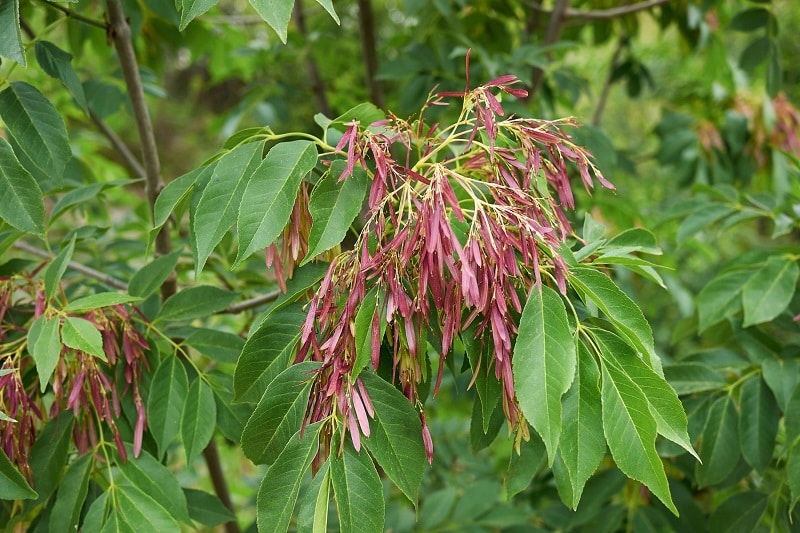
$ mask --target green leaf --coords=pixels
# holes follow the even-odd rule
[[[36,42],[35,47],[35,54],[37,61],[41,67],[48,75],[61,81],[68,90],[78,104],[84,111],[88,111],[86,97],[81,82],[71,64],[72,55],[50,42],[41,40]]]
[[[188,511],[192,520],[209,527],[219,526],[227,522],[235,520],[235,515],[223,505],[221,501],[214,495],[204,491],[188,488],[183,488],[188,507]]]
[[[22,474],[16,469],[2,449],[0,449],[0,499],[5,500],[37,499],[39,495],[29,485]]]
[[[611,453],[618,467],[624,474],[645,484],[673,513],[678,514],[672,501],[664,469],[655,447],[655,441],[657,434],[657,422],[648,409],[643,409],[647,404],[647,398],[626,373],[621,371],[617,367],[602,360],[602,409],[604,433]]]
[[[0,2],[0,56],[8,58],[26,67],[26,60],[23,46],[19,20],[19,0],[9,0]]]
[[[44,272],[45,290],[45,294],[48,300],[52,299],[55,295],[59,287],[60,282],[64,274],[73,255],[76,238],[74,235],[69,243],[61,249],[58,255],[49,263]]]
[[[563,425],[561,439],[553,470],[560,497],[565,504],[573,509],[577,508],[585,483],[597,468],[605,454],[606,446],[603,430],[601,406],[601,397],[599,385],[600,373],[595,360],[582,342],[578,350],[578,358],[577,377],[564,397],[563,404]]]
[[[315,187],[309,201],[309,210],[313,220],[309,236],[309,250],[303,263],[306,263],[318,255],[341,243],[351,225],[361,211],[363,202],[368,188],[368,179],[366,173],[360,168],[342,181],[338,181],[347,163],[343,160],[336,160],[331,165],[330,169]]]
[[[649,358],[650,366],[658,368],[659,361],[654,349],[654,342],[651,328],[638,306],[607,276],[595,270],[586,268],[575,268],[569,278],[569,282],[576,288],[585,303],[592,302],[608,317],[627,342]]]
[[[707,203],[697,209],[684,219],[678,230],[677,237],[677,241],[679,245],[683,243],[689,238],[729,215],[736,212],[734,209],[726,205]]]
[[[679,395],[683,395],[719,389],[726,385],[726,381],[724,376],[712,368],[704,364],[691,362],[668,365],[664,368],[665,377],[669,383]]]
[[[156,200],[154,208],[154,231],[162,227],[167,221],[169,217],[179,204],[189,197],[193,190],[196,183],[203,183],[212,175],[216,166],[216,161],[214,163],[198,168],[168,183],[160,193]]]
[[[116,502],[118,506],[118,510],[127,524],[139,531],[150,531],[162,533],[168,533],[173,532],[180,533],[181,528],[177,521],[169,514],[165,508],[150,495],[135,486],[120,485],[116,493]]]
[[[159,288],[174,270],[181,254],[181,250],[177,250],[169,254],[156,258],[152,261],[137,271],[131,278],[128,284],[128,293],[133,296],[144,298],[148,297]]]
[[[381,312],[384,293],[377,285],[367,292],[358,310],[355,321],[356,358],[353,364],[351,375],[358,376],[367,365],[371,362],[373,346],[372,347],[373,321],[376,313],[381,314],[378,318],[379,328],[378,339],[383,339],[387,322],[385,318],[385,313]]]
[[[318,4],[324,8],[329,14],[337,24],[340,24],[340,20],[334,9],[333,4],[331,0],[316,0]]]
[[[795,442],[789,452],[786,469],[791,493],[791,502],[792,508],[800,499],[800,442]]]
[[[310,391],[312,374],[318,368],[319,363],[307,361],[292,366],[281,373],[270,383],[242,432],[241,444],[244,454],[256,464],[272,464],[286,445],[290,438],[300,427],[306,409]]]
[[[182,321],[208,317],[214,313],[225,309],[237,298],[237,294],[214,286],[203,285],[184,289],[166,300],[156,318],[155,322],[174,321]]]
[[[185,398],[188,392],[188,378],[185,368],[175,355],[169,355],[161,361],[152,378],[147,404],[148,425],[151,433],[157,444],[159,457],[163,457],[168,446],[177,435],[179,431]]]
[[[294,0],[249,0],[250,4],[278,35],[282,42],[286,45],[287,39],[287,33],[292,11],[294,4]]]
[[[275,378],[289,366],[301,334],[301,328],[307,314],[297,305],[271,314],[245,342],[234,373],[234,401],[258,402],[266,389]]]
[[[186,459],[188,463],[197,456],[208,444],[214,432],[216,423],[216,406],[212,391],[204,381],[197,377],[190,386],[184,404],[181,421],[181,435],[186,453]]]
[[[202,354],[216,361],[224,363],[236,363],[239,356],[245,343],[244,339],[234,334],[214,329],[204,328],[198,328],[188,335],[184,342],[187,345],[193,348]]]
[[[747,281],[742,290],[742,298],[744,313],[744,327],[773,320],[787,308],[794,295],[800,273],[800,268],[794,261],[781,256],[770,256],[765,266],[759,270]]]
[[[762,36],[752,40],[742,52],[739,58],[739,65],[743,70],[748,71],[755,69],[769,57],[772,45],[770,38],[766,36]]]
[[[68,532],[77,530],[82,510],[88,491],[89,483],[94,463],[92,454],[88,453],[80,457],[69,466],[59,486],[54,506],[49,521],[49,532]]]
[[[781,409],[785,413],[789,411],[788,404],[792,395],[794,390],[800,390],[797,385],[800,380],[800,359],[776,359],[770,358],[762,361],[762,374],[763,378],[772,391]]]
[[[0,218],[13,227],[22,231],[39,235],[44,235],[46,220],[46,213],[41,189],[34,178],[20,163],[7,141],[0,136]]]
[[[751,32],[767,26],[771,16],[768,10],[760,7],[752,7],[738,12],[732,19],[729,27],[733,30],[744,32]]]
[[[784,418],[786,441],[789,445],[795,444],[800,437],[800,387],[797,387],[790,398],[784,411]]]
[[[323,278],[329,267],[329,263],[317,262],[313,262],[305,265],[296,270],[292,278],[287,284],[287,288],[286,293],[280,294],[276,300],[256,319],[251,327],[251,331],[255,331],[266,318],[272,313],[289,305],[302,298],[308,291],[312,287]]]
[[[473,374],[477,374],[474,378],[474,386],[478,395],[482,419],[482,430],[484,434],[488,433],[492,416],[502,396],[502,385],[495,375],[492,368],[487,368],[490,362],[490,357],[487,343],[481,338],[475,338],[477,328],[471,327],[464,331],[461,337]]]
[[[519,332],[514,348],[513,363],[514,386],[521,410],[526,418],[541,436],[546,446],[550,465],[554,462],[562,426],[562,411],[561,398],[573,382],[576,366],[576,354],[575,341],[570,330],[563,301],[559,295],[547,286],[531,289],[519,322]]]
[[[391,480],[416,507],[418,502],[418,493],[427,462],[421,434],[421,422],[418,414],[412,405],[398,389],[372,372],[365,372],[360,376],[375,410],[375,416],[370,422],[370,435],[363,442],[377,463]]]
[[[739,310],[741,303],[740,297],[744,286],[753,274],[751,269],[741,269],[725,272],[717,276],[702,289],[698,295],[696,301],[698,313],[698,320],[699,334],[709,327],[733,315]]]
[[[779,423],[779,409],[776,401],[763,379],[758,376],[753,376],[742,385],[740,395],[739,424],[739,439],[742,455],[747,462],[761,474],[771,462]]]
[[[278,144],[272,148],[256,170],[248,183],[241,203],[238,220],[239,242],[238,254],[233,266],[235,267],[257,250],[265,248],[279,236],[290,217],[302,179],[313,169],[317,162],[317,153],[315,145],[309,141],[292,141]]]
[[[661,255],[663,252],[658,246],[656,238],[654,234],[645,228],[631,228],[622,232],[610,239],[603,245],[604,249],[615,249],[616,253],[623,253],[640,252],[655,255]]]
[[[696,481],[700,487],[713,485],[724,481],[737,465],[740,455],[738,428],[738,416],[733,400],[729,394],[714,401],[711,407],[705,429],[702,435],[700,443],[700,456],[702,464],[696,464]]]
[[[181,0],[181,13],[179,29],[182,32],[193,19],[206,12],[217,4],[219,0]]]
[[[299,431],[292,436],[273,464],[267,471],[260,485],[257,498],[257,522],[259,532],[284,532],[288,530],[303,478],[319,448],[319,433],[323,423],[321,421],[306,427],[301,438]]]
[[[328,530],[327,526],[330,500],[330,485],[329,462],[325,462],[320,469],[314,476],[306,489],[305,493],[298,506],[296,527],[298,533],[326,533]]]
[[[695,457],[699,459],[691,444],[687,429],[688,421],[682,405],[676,393],[665,380],[644,362],[629,346],[616,336],[609,332],[598,330],[593,332],[596,341],[601,350],[601,356],[606,364],[615,366],[619,372],[627,374],[641,391],[646,399],[649,410],[657,424],[657,432],[664,437],[678,445]]]
[[[76,317],[65,317],[61,332],[61,339],[63,344],[71,348],[82,351],[88,354],[107,362],[106,356],[104,352],[102,337],[100,332],[94,324],[88,320]]]
[[[72,156],[65,125],[60,115],[53,105],[35,87],[23,82],[13,82],[0,93],[0,117],[5,123],[7,129],[33,164],[56,184],[60,184],[67,163]]]
[[[118,458],[117,463],[125,478],[141,490],[155,499],[175,519],[186,523],[190,520],[185,496],[175,475],[164,465],[146,451],[142,451],[138,458],[134,457],[133,449],[129,444],[125,444],[129,460],[123,462]]]
[[[61,350],[60,331],[60,320],[56,317],[48,319],[43,315],[34,321],[28,333],[28,340],[29,350],[34,360],[39,378],[41,392],[45,391],[59,359]]]
[[[40,496],[34,501],[28,503],[33,507],[45,502],[55,490],[59,486],[67,459],[71,441],[74,421],[71,411],[65,411],[49,421],[38,435],[30,450],[29,461],[33,477],[33,485]]]
[[[707,530],[716,533],[739,533],[755,531],[767,508],[768,502],[767,495],[753,491],[745,491],[734,494],[721,503],[710,516]]]
[[[546,449],[543,442],[536,433],[532,433],[528,441],[522,441],[519,448],[519,453],[512,451],[507,471],[504,477],[504,486],[505,498],[510,501],[514,496],[527,488],[531,483],[535,475],[541,467],[546,461]],[[559,458],[555,461],[558,462]]]
[[[102,292],[77,299],[69,303],[63,310],[72,313],[80,313],[99,308],[138,302],[143,299],[140,297],[132,296],[115,292]]]
[[[195,264],[196,275],[200,274],[209,256],[228,231],[235,223],[245,189],[254,171],[262,160],[261,156],[265,141],[238,146],[218,160],[215,169],[198,202],[191,214],[191,241]]]
[[[381,482],[371,458],[365,451],[361,453],[356,452],[350,441],[346,440],[344,444],[344,449],[341,455],[331,457],[330,471],[339,517],[341,531],[345,533],[381,533],[384,527],[385,505]]]

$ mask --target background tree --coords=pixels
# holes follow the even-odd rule
[[[8,530],[240,528],[369,531],[493,530],[795,530],[800,492],[800,401],[797,317],[798,135],[796,37],[780,30],[800,21],[799,9],[789,1],[516,1],[352,2],[5,0],[0,3],[0,358],[0,520]]]

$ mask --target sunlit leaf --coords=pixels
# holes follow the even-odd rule
[[[64,122],[57,110],[35,87],[23,82],[13,82],[0,93],[0,115],[7,129],[33,164],[56,185],[60,183],[67,163],[72,155]]]
[[[28,333],[28,347],[35,363],[39,379],[40,389],[43,393],[47,387],[60,357],[61,348],[60,325],[60,320],[56,317],[48,319],[44,314],[34,321]]]
[[[74,236],[66,245],[62,247],[57,256],[49,263],[44,272],[45,290],[45,294],[48,300],[53,298],[56,294],[61,280],[73,255],[76,238]]]
[[[274,30],[284,44],[287,42],[287,36],[288,26],[291,19],[291,15],[295,0],[249,0],[250,3],[259,14]]]
[[[119,461],[119,467],[125,478],[147,494],[154,498],[176,520],[189,523],[189,517],[186,500],[177,478],[168,468],[144,450],[138,457],[134,457],[132,446],[125,444],[129,459],[125,462]]]
[[[154,259],[136,272],[131,278],[128,284],[128,292],[130,295],[145,298],[157,290],[174,270],[181,253],[180,249],[168,254]]]
[[[309,201],[309,209],[313,222],[309,236],[309,250],[304,262],[309,261],[321,253],[339,244],[362,209],[362,204],[367,191],[368,179],[365,172],[354,171],[352,175],[339,182],[339,177],[346,166],[344,160],[335,160],[331,166],[329,172],[316,185]]]
[[[195,260],[195,271],[199,276],[209,256],[231,227],[235,224],[244,192],[252,174],[260,163],[264,141],[239,146],[218,160],[212,175],[191,215],[191,240],[193,253]]]
[[[292,141],[279,144],[273,147],[255,171],[247,185],[240,207],[238,219],[239,248],[234,268],[257,250],[266,248],[279,236],[290,217],[301,181],[314,167],[317,161],[317,153],[315,145],[308,141]]]
[[[23,66],[26,66],[26,60],[21,35],[19,17],[19,0],[9,0],[0,3],[0,55],[15,61]]]
[[[101,333],[93,323],[83,318],[69,316],[65,318],[61,330],[61,339],[64,345],[74,349],[82,351],[107,362],[107,359],[104,351]]]
[[[71,301],[68,305],[62,309],[66,312],[77,313],[84,312],[95,309],[123,304],[128,304],[141,301],[142,298],[125,294],[114,292],[101,292]]]
[[[163,506],[150,495],[135,486],[122,485],[116,492],[116,502],[118,506],[118,510],[127,524],[139,531],[157,531],[161,533],[180,532],[181,528],[177,521],[171,516]]]
[[[45,208],[41,189],[34,178],[20,163],[9,144],[4,138],[0,137],[0,218],[13,227],[22,231],[40,235],[44,233],[46,220]]]
[[[553,464],[562,427],[562,411],[561,398],[569,388],[574,378],[576,365],[576,354],[575,341],[570,330],[563,301],[559,295],[547,286],[532,288],[520,319],[518,336],[514,348],[513,364],[514,386],[522,413],[541,436],[548,450],[549,464]]]
[[[216,5],[219,0],[181,0],[181,13],[179,29],[182,32],[192,20],[201,15]]]

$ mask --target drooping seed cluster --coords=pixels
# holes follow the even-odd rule
[[[432,459],[433,447],[417,388],[423,378],[427,331],[440,336],[441,346],[435,392],[441,381],[444,362],[457,336],[474,323],[479,337],[492,343],[482,371],[492,371],[502,384],[504,412],[512,428],[521,421],[514,390],[511,361],[519,316],[528,291],[542,283],[553,284],[566,294],[568,269],[559,251],[573,231],[564,211],[575,207],[567,166],[575,166],[587,190],[593,187],[593,176],[604,186],[613,189],[591,162],[589,152],[574,144],[561,128],[573,122],[504,118],[504,112],[491,87],[519,97],[525,92],[508,87],[518,81],[507,75],[465,93],[439,93],[427,105],[442,105],[445,97],[457,96],[465,101],[458,121],[445,128],[425,125],[422,116],[411,122],[394,117],[366,126],[351,122],[336,150],[347,155],[347,164],[339,180],[347,180],[358,166],[372,176],[366,221],[353,249],[344,251],[333,261],[308,307],[296,360],[311,359],[323,363],[314,380],[305,421],[334,419],[342,421],[341,439],[348,431],[357,450],[362,434],[369,436],[369,417],[374,415],[367,391],[357,376],[357,316],[368,293],[376,289],[378,304],[370,325],[371,365],[378,368],[382,344],[392,356],[393,376],[408,399],[419,409],[427,458]]]
[[[0,420],[0,445],[7,456],[31,482],[32,478],[28,460],[30,450],[47,417],[53,418],[65,410],[71,410],[76,418],[72,436],[78,452],[83,454],[97,447],[99,436],[106,428],[110,429],[120,456],[128,458],[117,423],[123,415],[120,400],[124,395],[131,394],[136,414],[133,430],[133,449],[136,456],[140,453],[147,418],[140,388],[142,372],[148,365],[145,352],[150,348],[142,333],[136,329],[129,308],[119,305],[93,310],[79,317],[93,323],[100,332],[107,363],[88,353],[61,345],[50,383],[43,393],[38,379],[29,379],[37,373],[27,337],[29,324],[45,314],[49,320],[64,321],[54,310],[49,309],[39,282],[19,276],[0,280],[0,410],[12,420]],[[25,316],[30,322],[19,320]]]

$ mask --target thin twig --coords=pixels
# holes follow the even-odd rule
[[[667,3],[673,0],[648,0],[640,3],[599,10],[582,10],[567,8],[563,15],[566,19],[582,21],[591,21],[611,19],[650,9]],[[548,11],[542,8],[540,4],[536,2],[531,2],[530,5],[534,10],[544,13],[552,13],[556,11],[557,7],[552,11]]]
[[[157,197],[164,186],[160,171],[160,165],[156,141],[133,47],[130,28],[119,0],[107,0],[109,23],[109,30],[119,57],[120,63],[131,103],[140,139],[145,173],[145,189],[149,204],[151,216],[154,220],[154,208]],[[158,255],[165,255],[171,252],[172,247],[169,227],[165,225],[157,235],[155,248]],[[162,300],[176,293],[176,277],[172,274],[164,283],[161,288]]]
[[[234,508],[227,486],[225,475],[222,469],[219,455],[215,440],[212,438],[207,446],[202,452],[207,464],[210,478],[213,486],[223,505],[233,512]],[[226,533],[239,533],[240,530],[237,522],[235,520],[225,523],[225,529]]]
[[[375,30],[374,16],[370,0],[358,0],[358,13],[360,30],[362,45],[362,52],[366,69],[366,80],[370,95],[370,101],[376,106],[380,108],[384,108],[384,98],[381,84],[376,78],[378,66]]]
[[[624,36],[619,39],[611,60],[607,76],[605,81],[592,118],[592,125],[599,126],[603,112],[609,96],[614,73],[618,65],[620,56],[628,41],[628,36]]]
[[[275,301],[282,293],[278,290],[277,290],[231,305],[221,313],[228,314],[235,314]]]
[[[71,260],[68,264],[68,268],[75,271],[97,280],[113,288],[124,291],[127,290],[127,284],[109,275]],[[46,251],[35,247],[23,241],[18,241],[14,243],[14,247],[29,254],[45,259],[52,259],[52,256]]]
[[[314,58],[312,51],[307,45],[300,50],[305,58],[306,69],[308,74],[310,86],[316,98],[318,110],[326,116],[331,117],[333,113],[328,102],[324,87],[317,63]],[[293,17],[298,30],[302,35],[304,39],[308,39],[308,32],[305,19],[305,14],[303,9],[302,0],[296,0],[293,13]]]
[[[108,25],[103,21],[96,20],[76,12],[68,8],[47,0],[38,0],[43,4],[51,8],[59,11],[69,17],[84,23],[107,30]]]
[[[136,157],[121,138],[104,122],[94,112],[90,110],[89,115],[93,122],[100,131],[109,141],[125,162],[129,168],[137,178],[142,178],[146,177],[145,169]]]
[[[564,22],[566,13],[569,9],[569,0],[558,0],[553,10],[550,12],[545,37],[542,46],[546,47],[555,43],[559,38]],[[528,98],[531,98],[538,90],[544,78],[544,70],[535,66],[532,72],[531,83]]]

